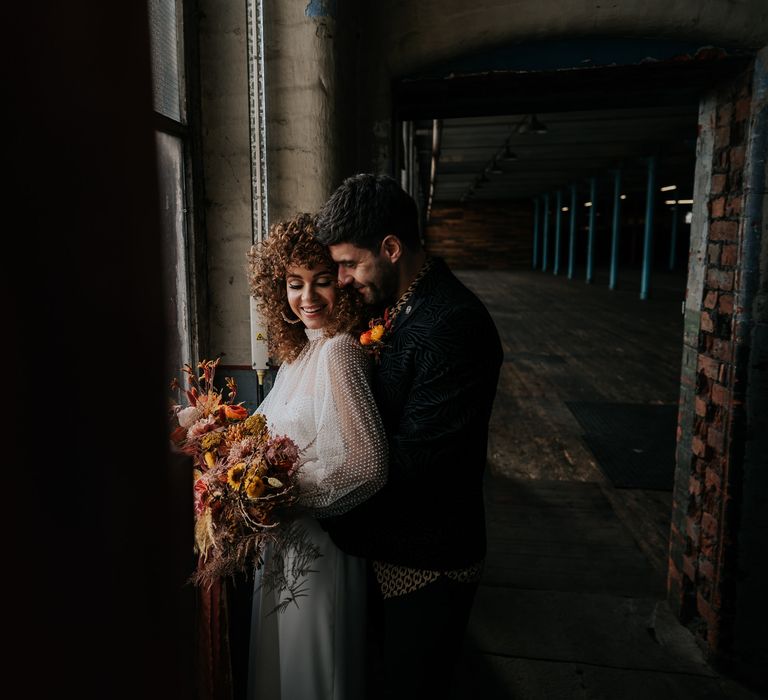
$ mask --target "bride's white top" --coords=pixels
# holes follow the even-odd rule
[[[302,466],[298,472],[301,491],[300,502],[320,516],[336,515],[344,512],[368,498],[385,484],[387,473],[387,449],[383,427],[369,386],[370,358],[354,337],[345,333],[326,338],[322,329],[306,330],[308,343],[294,361],[282,364],[277,374],[273,388],[257,410],[265,415],[273,435],[288,435],[302,450]]]

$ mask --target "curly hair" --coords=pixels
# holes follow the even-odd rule
[[[252,246],[248,253],[248,277],[250,294],[257,299],[257,306],[266,321],[270,356],[280,362],[292,362],[308,342],[303,324],[290,324],[282,317],[294,315],[288,304],[286,276],[288,268],[298,266],[313,269],[319,266],[327,267],[335,275],[337,267],[327,248],[315,240],[315,218],[310,214],[302,213],[289,220],[276,223],[270,227],[269,235],[262,243]],[[336,288],[336,298],[330,318],[323,330],[327,337],[361,328],[364,324],[365,307],[359,296],[347,288]]]

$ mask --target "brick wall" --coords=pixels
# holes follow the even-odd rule
[[[685,622],[699,633],[714,657],[729,647],[733,613],[741,475],[737,451],[742,437],[738,436],[739,387],[741,348],[737,346],[735,328],[738,312],[734,301],[740,290],[740,246],[744,233],[742,214],[745,198],[744,173],[751,100],[751,75],[744,75],[708,98],[700,116],[700,146],[697,178],[704,172],[706,180],[698,194],[701,209],[694,213],[702,218],[701,237],[698,243],[692,238],[678,435],[677,464],[670,551],[669,594]],[[702,149],[701,142],[708,140],[708,147]]]
[[[506,269],[516,267],[530,267],[532,257],[533,207],[530,202],[515,204],[488,201],[470,203],[451,203],[433,207],[425,235],[425,247],[429,253],[442,257],[453,269]]]

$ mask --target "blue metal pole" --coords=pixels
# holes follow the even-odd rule
[[[670,272],[674,270],[676,263],[676,252],[678,232],[678,205],[673,205],[672,210],[671,239],[670,244],[669,267]]]
[[[549,194],[545,194],[544,199],[543,235],[542,246],[542,271],[546,271],[548,264],[548,248],[549,226]]]
[[[614,193],[613,210],[611,251],[609,281],[609,289],[613,290],[616,288],[618,260],[620,229],[620,219],[621,169],[614,170]]]
[[[539,212],[540,206],[539,197],[534,197],[534,227],[533,242],[532,265],[534,271],[537,267],[538,261],[538,249],[539,227]]]
[[[562,212],[562,193],[559,189],[556,194],[556,215],[555,238],[554,263],[553,274],[558,276],[560,267],[561,228]]]
[[[570,223],[569,237],[568,279],[573,279],[575,258],[576,218],[576,200],[577,194],[576,189],[576,185],[570,185],[571,193],[570,214],[569,225]]]
[[[590,284],[593,280],[594,241],[595,225],[596,199],[596,178],[590,178],[590,198],[591,204],[589,213],[588,236],[587,254],[586,277],[586,282]]]
[[[653,236],[653,224],[655,189],[656,164],[657,160],[654,155],[648,159],[648,172],[645,225],[643,245],[643,255],[640,296],[641,300],[647,300],[649,292],[651,263]]]

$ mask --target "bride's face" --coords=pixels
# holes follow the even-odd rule
[[[286,275],[287,296],[289,305],[294,314],[302,321],[308,329],[316,329],[324,327],[329,319],[335,303],[337,291],[335,272],[323,267],[318,267],[311,269],[295,266],[288,269]]]

